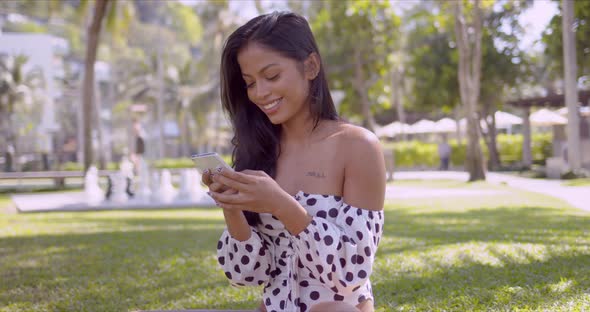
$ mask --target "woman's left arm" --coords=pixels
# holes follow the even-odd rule
[[[357,289],[366,283],[372,272],[377,247],[382,236],[384,219],[383,209],[386,181],[384,159],[378,139],[371,133],[363,129],[357,128],[344,138],[341,150],[347,152],[339,153],[344,159],[345,167],[342,206],[337,210],[329,210],[329,215],[336,218],[333,222],[321,216],[315,216],[309,226],[301,233],[295,236],[295,247],[300,255],[299,262],[310,271],[313,277],[343,295]]]

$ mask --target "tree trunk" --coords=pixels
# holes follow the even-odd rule
[[[356,87],[356,91],[360,99],[361,103],[361,107],[363,118],[363,127],[364,127],[373,132],[374,132],[375,128],[375,124],[370,110],[370,103],[368,98],[366,84],[362,67],[362,62],[360,50],[357,48],[354,53],[355,53],[355,74],[354,83],[353,83]]]
[[[525,168],[530,168],[532,164],[532,146],[530,116],[530,108],[527,107],[523,109],[523,136],[522,159],[522,163]]]
[[[392,72],[392,101],[397,110],[398,120],[402,125],[406,123],[405,111],[403,105],[404,88],[402,71],[396,68]],[[403,141],[406,141],[407,135],[402,127],[402,131],[401,135]]]
[[[92,134],[92,120],[93,108],[94,86],[94,66],[97,52],[102,21],[105,15],[109,0],[96,0],[94,10],[92,21],[87,30],[87,45],[85,63],[85,67],[82,97],[83,101],[83,105],[84,149],[84,172],[92,165],[93,161]]]
[[[568,108],[567,138],[568,162],[571,169],[575,171],[581,169],[581,148],[578,106],[577,83],[576,44],[575,40],[576,36],[574,29],[574,1],[566,0],[562,0],[562,19],[564,58],[565,101]]]
[[[490,120],[488,121],[487,117],[484,119],[487,127],[487,134],[483,136],[488,148],[488,153],[489,157],[488,162],[488,169],[492,171],[497,170],[500,166],[500,162],[499,155],[497,147],[497,136],[495,114],[495,109],[488,109],[492,104],[486,104],[487,109],[483,110],[485,111],[484,116],[490,116]]]
[[[475,4],[473,10],[473,21],[471,25],[467,25],[465,17],[463,13],[463,1],[455,1],[455,28],[457,43],[459,54],[459,78],[460,94],[461,100],[466,111],[467,127],[467,151],[465,167],[469,174],[469,181],[485,180],[484,159],[482,151],[479,143],[480,139],[479,126],[478,127],[479,119],[477,113],[477,104],[479,99],[480,87],[481,64],[482,52],[481,53],[482,22],[480,4],[480,0],[475,0]]]

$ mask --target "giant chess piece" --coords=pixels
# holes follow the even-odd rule
[[[102,190],[99,185],[98,180],[98,172],[97,167],[91,166],[88,170],[84,178],[84,190],[86,201],[88,205],[97,205],[101,203],[104,199],[104,195]]]
[[[142,160],[140,160],[138,174],[138,186],[135,195],[134,199],[141,202],[149,202],[151,197],[152,191],[150,188],[150,173],[146,163]]]
[[[165,169],[162,172],[162,174],[160,182],[160,186],[158,190],[158,197],[159,201],[164,203],[168,203],[172,202],[175,198],[178,192],[175,188],[172,183],[171,174],[169,170]]]
[[[191,171],[187,169],[187,170],[181,170],[180,188],[177,195],[175,200],[178,201],[192,201],[191,194],[192,173]]]
[[[123,203],[127,202],[128,198],[127,189],[127,177],[120,172],[109,175],[110,187],[107,193],[108,195],[107,197],[110,202],[117,203]]]

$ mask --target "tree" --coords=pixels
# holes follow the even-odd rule
[[[482,11],[480,7],[480,0],[475,0],[473,8],[471,8],[471,14],[466,14],[464,5],[462,1],[455,1],[454,6],[456,39],[459,55],[458,71],[461,102],[466,112],[467,126],[467,151],[465,167],[469,175],[469,181],[485,180],[484,162],[483,153],[479,144],[480,135],[479,128],[479,117],[477,113],[477,105],[480,93],[480,83],[482,52],[481,48],[482,36]]]
[[[388,57],[392,52],[392,48],[398,36],[397,32],[401,20],[391,9],[388,1],[328,1],[313,3],[319,7],[317,15],[312,23],[312,27],[317,38],[332,88],[346,91],[346,96],[341,105],[341,110],[352,116],[361,115],[363,126],[371,130],[375,129],[372,112],[374,108],[373,104],[388,100],[383,90],[389,79],[389,66]]]
[[[35,70],[25,73],[23,68],[29,59],[23,55],[11,56],[2,54],[0,57],[0,133],[4,140],[4,149],[8,170],[14,170],[14,161],[17,157],[18,153],[17,134],[18,127],[13,122],[16,111],[23,111],[23,106],[30,107],[33,96],[33,90],[41,84],[41,73]]]

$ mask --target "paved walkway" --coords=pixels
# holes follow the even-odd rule
[[[563,180],[536,179],[519,177],[507,174],[488,172],[486,176],[488,182],[495,184],[507,185],[511,187],[528,191],[547,195],[561,199],[573,206],[581,209],[590,211],[590,186],[562,186]],[[403,171],[394,173],[394,180],[451,180],[468,181],[468,173],[464,172],[452,171],[440,172],[442,171],[412,171],[404,172]]]

